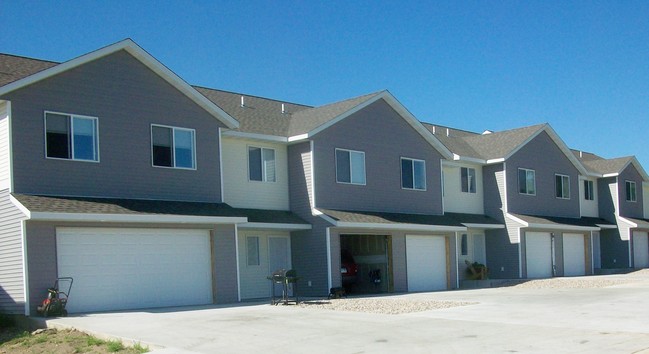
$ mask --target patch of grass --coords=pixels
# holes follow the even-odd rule
[[[107,344],[108,351],[112,353],[120,351],[125,349],[124,345],[119,341],[108,341]]]
[[[139,353],[148,353],[149,351],[148,347],[143,347],[140,343],[136,343],[133,347],[133,349]]]
[[[88,337],[87,340],[87,345],[90,346],[97,346],[104,345],[106,342],[103,340],[93,337]]]

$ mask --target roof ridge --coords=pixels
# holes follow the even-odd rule
[[[55,61],[42,59],[35,58],[26,56],[13,54],[5,53],[0,53],[0,55],[8,56],[16,58],[25,59],[35,61],[50,63],[55,64],[61,64],[62,62]]]
[[[189,84],[193,87],[198,89],[202,89],[221,92],[235,95],[239,95],[254,98],[281,103],[285,103],[310,108],[314,108],[314,106],[293,102],[276,99],[265,97],[244,93],[231,91],[222,89],[213,88],[197,85]]]

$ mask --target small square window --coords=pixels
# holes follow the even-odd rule
[[[401,158],[401,168],[402,184],[402,188],[407,189],[422,190],[426,190],[426,180],[425,161],[407,158]]]
[[[275,151],[274,149],[255,147],[248,147],[249,178],[250,181],[276,182],[276,174]]]
[[[626,199],[626,201],[632,202],[636,202],[637,201],[636,188],[636,183],[633,181],[625,181]]]
[[[336,181],[339,183],[343,183],[364,185],[366,184],[365,165],[365,154],[364,152],[341,149],[335,149],[336,161]]]
[[[98,142],[98,118],[58,113],[46,112],[45,117],[46,143],[46,157],[51,158],[76,160],[85,161],[99,161]]]
[[[191,169],[195,169],[196,165],[195,144],[195,131],[191,129],[151,125],[152,149],[152,158],[153,166]]]

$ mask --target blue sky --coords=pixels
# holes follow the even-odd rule
[[[312,1],[182,1],[26,1],[4,0],[0,17],[0,52],[62,62],[129,37],[191,84],[313,105],[320,105],[388,88],[419,120],[475,131],[504,130],[548,121],[569,146],[609,157],[635,155],[649,171],[649,151],[646,147],[649,118],[649,1],[454,1],[450,2]]]

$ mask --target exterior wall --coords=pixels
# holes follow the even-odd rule
[[[326,230],[331,225],[319,217],[313,215],[311,209],[313,197],[311,166],[312,160],[311,148],[308,142],[288,146],[288,155],[290,210],[312,225],[312,230],[299,231],[291,233],[291,250],[293,267],[300,278],[298,284],[299,294],[307,296],[325,296],[329,293],[328,282]],[[340,272],[340,264],[336,271]],[[333,263],[331,269],[336,269]],[[308,286],[310,280],[312,286]],[[337,274],[333,271],[332,275]]]
[[[224,125],[125,51],[120,51],[5,95],[1,99],[11,101],[13,142],[21,142],[13,147],[14,192],[38,194],[179,200],[215,202],[221,201],[218,129]],[[99,163],[45,158],[44,110],[98,117],[99,145]],[[196,129],[196,170],[152,167],[151,124],[157,124]]]
[[[0,191],[0,312],[14,314],[24,314],[25,294],[24,288],[23,265],[23,236],[22,221],[24,216],[11,202],[9,196],[9,189]]]
[[[0,101],[0,190],[11,189],[11,173],[10,158],[11,154],[10,149],[10,131],[9,127],[10,121],[8,108],[9,104],[6,102]]]
[[[407,213],[442,214],[441,177],[441,155],[417,132],[383,100],[379,100],[314,136],[314,154],[316,203],[318,207],[337,209],[377,211]],[[336,182],[336,169],[335,148],[341,148],[365,152],[366,185],[341,184]],[[401,189],[401,157],[405,157],[424,160],[426,167],[426,181],[427,189],[423,191]]]
[[[502,222],[504,222],[504,213],[506,209],[505,170],[505,165],[501,163],[502,164],[491,165],[483,167],[484,205],[484,210],[485,214]]]
[[[290,240],[290,234],[287,232],[268,230],[245,230],[239,229],[238,233],[239,251],[239,262],[241,294],[241,299],[266,298],[270,296],[270,290],[268,276],[277,269],[270,269],[269,237],[284,237]],[[251,236],[259,237],[259,265],[248,265],[247,258],[247,248],[246,239]]]
[[[608,221],[616,223],[617,221],[616,216],[616,212],[618,209],[618,196],[617,177],[611,177],[599,179],[597,184],[599,216]]]
[[[287,153],[287,148],[285,144],[271,143],[246,139],[238,139],[229,137],[222,139],[223,185],[224,201],[233,207],[276,210],[289,210]],[[250,181],[248,171],[248,146],[267,148],[275,149],[276,181],[272,182]]]
[[[496,230],[487,230],[485,233],[487,265],[489,272],[489,277],[495,279],[515,279],[520,277],[519,244],[510,242],[509,232],[517,232],[510,229],[498,229]]]
[[[449,163],[443,163],[444,181],[444,212],[451,212],[475,214],[484,214],[484,194],[482,172],[482,167],[478,165]],[[474,168],[476,172],[476,193],[470,193],[462,192],[461,179],[461,167]]]
[[[507,165],[507,203],[509,212],[522,214],[579,218],[580,214],[579,199],[579,172],[553,141],[546,132],[542,132],[523,147],[506,161]],[[535,196],[520,194],[518,186],[518,168],[525,168],[535,170],[536,192]],[[555,174],[569,175],[570,179],[570,199],[561,199],[555,197]]]
[[[622,171],[618,177],[619,212],[619,216],[625,216],[635,218],[641,218],[644,216],[643,207],[643,198],[642,183],[643,181],[641,176],[632,163],[627,168]],[[626,181],[633,181],[636,185],[636,202],[627,201],[626,190]]]
[[[599,209],[598,202],[599,198],[598,187],[597,179],[591,178],[579,179],[579,196],[580,204],[581,216],[588,217],[599,217]],[[593,192],[594,196],[594,200],[586,200],[585,197],[584,180],[588,180],[593,182],[594,191]]]
[[[600,242],[601,264],[601,268],[605,269],[626,268],[630,267],[629,246],[629,240],[623,240],[620,236],[620,230],[616,229],[604,229],[600,231]]]
[[[28,269],[30,310],[32,315],[36,315],[37,307],[46,296],[48,288],[52,286],[58,275],[56,251],[56,227],[101,227],[148,228],[160,228],[161,224],[123,224],[97,223],[41,222],[27,221],[26,226]],[[213,249],[213,292],[216,303],[230,303],[238,301],[238,291],[236,253],[235,232],[233,225],[206,225],[178,224],[176,225],[164,225],[164,228],[174,228],[183,229],[194,228],[211,230]]]
[[[649,219],[649,184],[647,184],[643,183],[642,193],[643,197],[643,213],[644,219]]]

